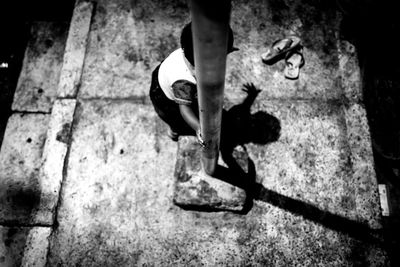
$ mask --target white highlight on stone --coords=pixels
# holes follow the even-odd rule
[[[93,8],[93,4],[89,2],[77,0],[75,6],[71,22],[67,41],[65,50],[63,66],[62,69],[58,89],[58,97],[64,98],[67,97],[76,97],[81,78],[83,65],[86,52],[86,48],[90,27]]]
[[[56,100],[53,107],[48,130],[42,158],[41,178],[40,180],[42,191],[42,195],[46,195],[46,201],[48,204],[40,210],[36,216],[40,217],[40,221],[46,221],[52,223],[54,215],[54,210],[58,201],[59,193],[63,177],[63,172],[65,157],[67,153],[71,127],[76,104],[76,100],[64,99],[62,100]]]
[[[51,227],[33,227],[30,231],[27,237],[26,245],[24,250],[24,254],[22,260],[21,267],[44,267],[46,263],[47,255],[49,244],[49,237],[51,233]]]
[[[382,216],[390,216],[390,213],[388,201],[387,189],[385,184],[379,184],[378,187],[379,189],[380,201],[382,213]]]

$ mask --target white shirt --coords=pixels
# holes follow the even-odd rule
[[[185,57],[181,47],[170,54],[161,64],[159,69],[158,78],[159,83],[161,88],[165,94],[168,98],[174,101],[183,101],[179,99],[174,95],[172,85],[176,82],[180,80],[184,80],[196,84],[196,80],[194,76],[193,70],[191,70]]]

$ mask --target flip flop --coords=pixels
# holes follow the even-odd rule
[[[288,52],[285,58],[285,63],[286,65],[284,71],[284,76],[289,79],[296,80],[299,76],[300,69],[305,63],[304,58],[302,53],[302,49],[297,49]]]
[[[267,52],[263,53],[261,56],[262,61],[266,64],[270,65],[275,63],[277,61],[282,58],[283,54],[284,55],[291,50],[297,47],[300,43],[300,38],[296,36],[288,36],[288,37],[276,41],[268,48]]]

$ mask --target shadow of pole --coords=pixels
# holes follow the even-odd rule
[[[254,162],[250,159],[246,150],[243,144],[252,143],[264,145],[271,143],[279,139],[281,129],[279,120],[273,116],[261,111],[254,114],[250,114],[250,108],[260,90],[256,89],[252,84],[244,85],[244,91],[248,93],[247,98],[240,104],[233,107],[224,113],[221,143],[221,155],[228,168],[218,166],[215,177],[229,183],[246,190],[248,200],[242,213],[247,214],[251,209],[253,205],[253,200],[257,200],[265,202],[284,210],[302,217],[330,229],[347,235],[358,240],[370,243],[382,245],[383,243],[381,231],[372,229],[365,223],[354,221],[327,211],[324,211],[313,205],[278,193],[268,189],[256,182],[256,171]],[[242,146],[243,150],[239,156],[233,156],[235,149],[238,145]]]

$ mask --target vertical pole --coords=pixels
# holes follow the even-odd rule
[[[223,102],[228,38],[229,23],[231,7],[230,0],[189,0],[189,4],[191,15],[195,66],[197,85],[199,104],[199,112],[201,132],[205,145],[202,149],[202,155],[201,159],[203,170],[209,175],[213,175],[217,165],[219,149]]]

